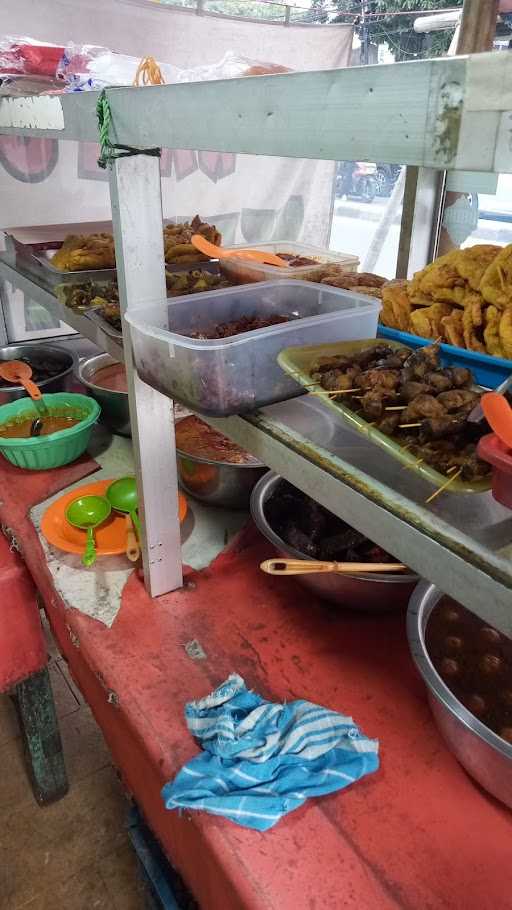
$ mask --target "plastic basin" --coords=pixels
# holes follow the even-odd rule
[[[85,395],[64,392],[44,395],[43,400],[50,411],[69,409],[70,414],[83,414],[87,415],[74,426],[45,436],[35,437],[25,439],[0,437],[0,453],[11,463],[20,468],[31,470],[48,470],[67,464],[77,459],[86,449],[93,426],[102,410],[95,400]],[[37,417],[38,413],[34,404],[28,397],[0,407],[0,426],[13,420],[25,417]]]

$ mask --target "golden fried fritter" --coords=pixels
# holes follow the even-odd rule
[[[464,339],[462,322],[463,318],[463,311],[457,308],[454,308],[449,316],[443,317],[441,320],[441,325],[443,334],[447,342],[448,343],[458,347],[464,347]]]
[[[501,250],[501,247],[491,244],[479,244],[457,251],[454,257],[454,265],[459,274],[469,285],[471,289],[478,291],[479,289],[481,280],[486,270]]]
[[[512,359],[512,306],[509,306],[505,311],[501,317],[499,325],[499,337],[506,359]]]
[[[501,357],[505,356],[503,348],[500,340],[499,329],[500,321],[502,316],[502,312],[492,305],[486,308],[485,313],[484,341],[486,346],[487,353],[493,356]]]
[[[486,349],[482,341],[477,333],[477,328],[473,321],[472,306],[470,302],[464,309],[462,317],[462,323],[464,343],[467,350],[474,351],[481,353],[486,353]]]
[[[488,267],[483,276],[481,281],[480,290],[484,299],[489,303],[503,310],[512,304],[512,244],[503,248]]]
[[[416,304],[416,299],[420,297],[422,305],[425,295],[431,297],[433,302],[443,302],[461,305],[465,292],[465,281],[459,273],[455,265],[455,257],[460,251],[454,250],[436,260],[421,271],[415,274],[411,283],[410,294],[412,302]]]
[[[411,311],[411,306],[407,290],[408,286],[408,282],[404,280],[396,280],[385,283],[381,288],[383,304],[383,309],[389,314],[396,327],[402,331],[408,331]]]

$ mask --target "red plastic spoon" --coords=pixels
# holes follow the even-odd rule
[[[508,448],[512,449],[512,409],[504,396],[495,392],[488,392],[483,395],[481,399],[482,409],[485,417],[494,433],[499,437]]]

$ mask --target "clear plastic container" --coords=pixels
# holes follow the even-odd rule
[[[301,394],[304,390],[278,366],[277,357],[283,348],[339,340],[351,340],[376,337],[380,301],[337,288],[289,280],[224,289],[136,307],[125,316],[130,326],[135,362],[140,377],[151,386],[193,410],[209,416],[227,416],[248,411]],[[248,316],[267,316],[288,315],[291,321],[221,339],[203,340],[187,337],[188,332],[208,332],[219,325]]]
[[[257,281],[267,281],[285,278],[314,281],[315,275],[323,271],[328,264],[338,265],[349,271],[356,271],[359,265],[359,259],[352,254],[332,251],[314,246],[296,242],[286,241],[277,241],[261,244],[243,244],[230,248],[235,250],[248,248],[278,254],[283,253],[317,260],[317,265],[299,266],[289,267],[286,271],[280,267],[257,263],[237,258],[223,258],[220,262],[221,272],[235,284],[253,283]]]

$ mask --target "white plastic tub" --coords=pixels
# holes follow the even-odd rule
[[[254,284],[198,294],[134,308],[125,316],[130,328],[136,367],[141,378],[151,386],[193,410],[206,415],[223,416],[246,412],[301,394],[304,390],[279,368],[276,357],[283,348],[341,340],[352,340],[375,337],[380,307],[378,300],[328,286],[290,280]],[[292,316],[291,321],[221,339],[203,340],[187,337],[190,332],[207,332],[219,325],[248,316],[269,316],[278,314]]]
[[[336,252],[297,242],[285,241],[277,241],[261,244],[244,244],[232,247],[233,250],[248,248],[267,252],[291,254],[297,257],[306,257],[316,260],[316,265],[295,266],[284,269],[277,266],[268,265],[238,258],[223,258],[219,264],[221,272],[234,284],[242,284],[273,280],[290,279],[315,281],[315,275],[320,272],[329,264],[340,266],[347,271],[356,271],[359,265],[359,259],[352,254]]]

